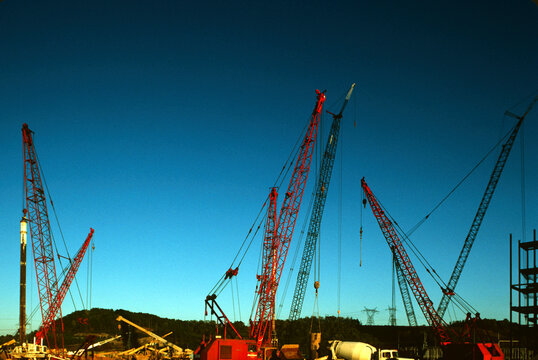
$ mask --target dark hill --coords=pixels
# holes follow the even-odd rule
[[[166,338],[181,347],[185,348],[196,349],[204,335],[214,337],[216,328],[214,321],[179,320],[164,318],[145,313],[136,313],[124,310],[116,310],[95,308],[90,310],[76,311],[64,317],[65,343],[68,349],[78,348],[88,335],[96,335],[100,341],[117,335],[122,335],[122,342],[113,343],[100,350],[118,350],[122,347],[129,348],[145,341],[146,335],[124,323],[119,327],[119,322],[115,319],[120,315],[160,336],[170,332],[174,332]],[[418,327],[398,326],[394,327],[386,326],[364,326],[357,319],[346,318],[327,317],[319,319],[322,336],[320,355],[326,355],[328,341],[333,339],[366,342],[379,347],[406,349],[420,351],[425,343],[430,346],[438,345],[438,340],[430,327],[422,326]],[[318,319],[303,318],[295,321],[283,320],[277,320],[276,328],[280,344],[299,344],[302,352],[308,355],[310,329],[318,330]],[[482,320],[480,324],[481,328],[486,330],[486,338],[481,341],[497,341],[501,339],[509,339],[509,321]],[[248,328],[243,322],[237,322],[233,324],[243,337],[248,337]],[[463,328],[463,323],[454,323],[452,327],[459,330]],[[0,343],[11,338],[12,336],[0,336]],[[35,333],[31,333],[28,338],[32,338]],[[515,335],[518,329],[514,329]]]

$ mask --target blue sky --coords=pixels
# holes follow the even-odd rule
[[[364,175],[370,187],[405,230],[417,223],[482,157],[515,122],[503,116],[505,110],[522,113],[538,88],[537,7],[532,1],[487,1],[439,3],[355,2],[205,2],[191,3],[162,1],[152,3],[136,1],[44,2],[6,0],[0,3],[0,95],[1,241],[0,333],[14,333],[17,329],[19,269],[19,223],[22,205],[22,123],[35,130],[35,144],[71,255],[76,252],[92,226],[94,230],[92,306],[152,313],[169,318],[203,319],[203,299],[228,267],[313,108],[316,89],[327,90],[326,109],[336,111],[352,81],[358,84],[344,116],[341,140],[322,225],[320,315],[337,315],[337,259],[339,197],[342,193],[342,244],[341,313],[365,321],[364,307],[378,307],[377,323],[386,323],[391,299],[391,260],[389,250],[369,208],[363,214],[362,264],[359,268],[360,180]],[[524,138],[527,237],[538,223],[537,112],[535,108],[515,144],[457,289],[485,318],[508,318],[508,235],[521,239],[521,134]],[[497,152],[413,235],[413,240],[444,279],[448,280],[496,160]],[[233,310],[229,288],[218,299],[230,317],[247,322],[254,292],[258,250],[256,245],[240,269],[238,279],[241,313]],[[442,297],[439,289],[416,262],[416,267],[435,305]],[[28,308],[38,305],[34,270],[29,266]],[[313,185],[312,171],[295,233],[297,237]],[[87,262],[83,262],[77,279],[86,300]],[[314,298],[310,285],[301,315],[310,316]],[[325,144],[330,118],[326,115],[319,134],[320,144]],[[397,295],[398,323],[406,323],[401,300]],[[281,316],[288,317],[291,288]],[[70,300],[65,299],[64,314],[75,310]],[[288,264],[298,243],[292,243]],[[36,315],[31,326],[38,327],[40,319]]]

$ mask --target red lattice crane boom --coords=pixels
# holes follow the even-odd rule
[[[217,336],[208,343],[203,341],[198,351],[201,360],[234,359],[245,359],[252,358],[267,359],[275,353],[276,347],[276,336],[274,330],[275,306],[275,298],[294,229],[309,171],[323,104],[325,100],[325,92],[316,91],[317,99],[306,133],[298,151],[295,163],[295,167],[279,213],[276,208],[277,202],[277,188],[272,188],[269,197],[269,206],[265,222],[261,269],[257,277],[258,283],[256,289],[255,301],[250,325],[249,338],[244,340],[216,302],[216,297],[238,272],[240,262],[230,267],[210,292],[205,300],[207,316],[208,308],[212,315],[216,316],[217,324],[224,327],[224,338]],[[232,329],[236,339],[227,339],[226,334],[227,328]],[[267,334],[267,329],[272,322],[273,335],[270,343]]]
[[[32,243],[42,318],[43,323],[36,336],[38,342],[44,339],[49,346],[57,349],[60,345],[63,350],[63,335],[57,340],[57,332],[63,331],[63,323],[61,319],[61,305],[80,265],[94,232],[92,229],[74,259],[70,262],[70,266],[60,288],[58,288],[53,249],[51,229],[48,214],[44,189],[42,183],[41,175],[32,136],[32,132],[26,123],[22,126],[23,144],[24,185],[26,208]],[[55,320],[58,315],[60,319],[60,329],[56,329],[56,324]]]
[[[306,134],[301,145],[294,169],[280,212],[276,222],[276,200],[277,196],[276,189],[272,189],[270,196],[270,207],[266,222],[264,244],[264,252],[262,268],[263,273],[259,275],[258,298],[256,315],[251,325],[250,338],[256,341],[258,352],[263,344],[268,343],[266,330],[269,322],[273,321],[275,316],[275,301],[276,293],[284,266],[294,229],[309,171],[323,104],[325,100],[325,93],[317,90],[317,99]]]
[[[387,216],[364,179],[361,180],[361,186],[366,196],[383,234],[397,263],[405,277],[429,325],[433,328],[444,347],[444,359],[449,360],[459,360],[463,359],[476,360],[503,360],[504,358],[502,351],[497,343],[474,343],[470,341],[471,335],[469,331],[459,333],[449,328],[440,315],[435,309],[432,302],[427,294],[413,265],[391,221]],[[466,322],[471,320],[470,314],[467,314]]]
[[[289,319],[294,320],[298,319],[301,313],[313,259],[320,232],[321,223],[335,159],[339,136],[341,120],[343,116],[343,112],[352,94],[355,84],[354,82],[349,90],[339,113],[337,114],[331,114],[333,118],[328,138],[321,162],[318,180],[317,178],[316,187],[311,216],[307,233],[302,257],[297,277],[297,281],[292,300]]]
[[[278,194],[276,188],[272,188],[269,196],[270,202],[264,230],[264,238],[262,252],[263,266],[262,264],[261,274],[256,277],[259,283],[256,295],[258,299],[255,319],[260,319],[251,324],[249,338],[257,340],[257,346],[261,347],[267,328],[272,317],[274,308],[270,307],[275,294],[273,293],[277,261],[277,249],[275,245],[276,241],[277,217],[278,213],[276,207]]]
[[[433,303],[430,299],[402,243],[395,230],[391,221],[387,216],[364,179],[360,180],[362,188],[381,229],[384,236],[412,291],[429,325],[433,327],[440,339],[444,342],[448,342],[452,339],[447,330],[446,324],[434,308]]]
[[[31,132],[27,124],[23,124],[22,132],[23,138],[23,145],[24,173],[26,208],[28,212],[28,219],[32,243],[37,282],[43,322],[43,332],[49,346],[57,348],[56,337],[56,328],[54,318],[51,319],[50,311],[54,308],[53,304],[57,296],[58,291],[51,231],[46,204],[45,194],[42,183]],[[49,338],[48,332],[50,331],[52,335],[52,342]]]
[[[48,313],[51,320],[48,321],[53,321],[60,311],[61,305],[66,296],[71,284],[75,277],[77,271],[83,259],[87,249],[91,241],[94,231],[95,230],[91,228],[89,233],[86,239],[74,258],[73,259],[58,292],[55,300],[52,304],[52,307]],[[36,338],[38,342],[45,337],[45,328],[42,326],[36,334]]]

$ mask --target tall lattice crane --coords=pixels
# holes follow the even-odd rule
[[[250,347],[254,345],[255,351],[259,357],[266,356],[263,347],[272,346],[277,342],[274,332],[275,304],[275,298],[292,237],[311,163],[322,107],[325,100],[325,92],[316,91],[317,99],[310,121],[296,158],[294,170],[279,213],[277,212],[276,207],[278,193],[276,188],[271,189],[269,207],[265,224],[261,273],[257,275],[258,283],[256,289],[255,303],[253,307],[256,311],[250,327],[249,338],[244,340],[216,302],[217,294],[227,282],[238,273],[238,268],[230,267],[205,300],[206,308],[210,310],[212,315],[215,315],[219,324],[224,326],[224,335],[225,339],[217,338],[208,344],[200,351],[202,360],[212,359],[220,343],[225,343],[237,351],[246,354],[248,346],[248,353],[252,353]],[[226,328],[231,328],[238,340],[226,340]],[[267,329],[270,323],[273,323],[273,335],[271,341],[267,335]]]
[[[529,106],[522,116],[518,116],[507,111],[505,114],[516,118],[518,121],[511,132],[507,140],[504,144],[497,160],[484,194],[474,218],[467,236],[446,288],[444,289],[442,298],[437,311],[441,317],[443,317],[453,294],[458,281],[477,235],[482,222],[508,157],[516,137],[524,119],[538,100],[538,95]]]
[[[339,114],[332,114],[333,119],[320,168],[319,177],[317,181],[315,196],[306,239],[300,266],[297,277],[297,281],[292,301],[289,318],[291,320],[295,320],[300,317],[312,264],[313,257],[315,252],[317,241],[319,237],[320,227],[334,164],[340,129],[340,125],[343,112],[350,98],[355,85],[353,83],[346,96]]]
[[[322,107],[325,100],[325,94],[317,90],[317,101],[311,117],[310,123],[300,148],[296,163],[277,221],[275,221],[277,215],[275,210],[268,212],[264,242],[267,251],[262,264],[263,273],[259,278],[259,297],[256,316],[252,323],[250,338],[256,340],[258,350],[267,339],[265,333],[268,321],[274,321],[275,313],[275,300],[276,293],[292,237],[311,163]],[[271,190],[272,197],[271,204],[276,204],[276,189]]]
[[[446,360],[477,359],[488,359],[501,360],[505,358],[498,344],[494,343],[470,343],[470,333],[466,332],[461,334],[449,328],[446,323],[435,309],[432,302],[423,286],[421,281],[391,221],[383,209],[367,184],[364,178],[361,181],[361,186],[370,205],[373,213],[376,219],[393,255],[401,269],[428,323],[433,329],[445,347],[444,357]]]
[[[395,262],[395,268],[398,282],[401,294],[409,325],[410,326],[417,326],[417,322],[415,313],[409,292],[409,289],[406,280],[405,275],[403,271],[397,262]]]
[[[265,335],[270,323],[272,328],[271,339],[273,343],[276,342],[276,335],[274,327],[274,298],[276,294],[275,278],[278,252],[277,241],[277,201],[278,194],[276,188],[272,188],[269,197],[270,201],[264,229],[264,238],[262,248],[262,260],[261,273],[257,275],[258,284],[256,288],[257,305],[255,319],[251,324],[249,335],[251,339],[255,339],[259,348],[265,339]]]
[[[42,318],[43,323],[36,336],[38,341],[44,338],[49,346],[57,349],[60,345],[63,350],[63,335],[57,340],[57,332],[63,332],[63,323],[61,319],[61,305],[65,296],[82,260],[93,234],[93,228],[75,258],[71,261],[69,269],[60,288],[59,289],[56,273],[51,229],[49,221],[44,188],[43,188],[40,170],[31,131],[26,123],[22,125],[23,144],[24,185],[26,208],[32,243]],[[56,318],[59,314],[60,320],[60,329],[56,328]]]
[[[427,321],[433,328],[441,340],[445,342],[450,341],[451,337],[442,318],[435,309],[432,302],[427,294],[405,249],[393,226],[391,221],[387,216],[364,179],[361,180],[361,186],[376,218],[383,234],[397,263],[402,271]]]
[[[49,346],[57,347],[56,338],[56,329],[54,318],[51,319],[50,311],[53,307],[54,300],[58,294],[58,290],[50,225],[46,205],[46,200],[34,146],[30,129],[27,124],[23,124],[22,132],[23,136],[24,154],[24,172],[26,207],[28,214],[29,227],[31,235],[39,297],[40,299],[42,318],[45,337]],[[51,332],[53,339],[49,341],[48,331]]]

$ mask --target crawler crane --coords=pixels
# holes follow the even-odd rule
[[[451,299],[451,294],[453,293],[463,269],[479,230],[483,219],[485,215],[494,192],[519,130],[525,118],[538,100],[538,95],[531,103],[523,115],[518,116],[508,111],[504,114],[518,119],[517,123],[511,131],[506,141],[503,145],[497,161],[491,175],[487,186],[466,238],[463,246],[448,283],[437,310],[441,317],[443,317]]]
[[[319,178],[317,179],[315,196],[307,234],[299,270],[297,276],[297,280],[292,301],[289,318],[291,320],[295,320],[300,317],[314,255],[320,232],[320,227],[335,159],[340,130],[340,126],[343,112],[352,94],[355,85],[353,83],[346,96],[340,111],[338,114],[332,114],[333,120],[319,171]]]
[[[518,121],[506,136],[506,140],[502,146],[481,201],[478,208],[455,265],[451,276],[443,293],[442,298],[436,311],[443,317],[450,302],[456,286],[461,274],[474,242],[477,236],[483,220],[507,160],[523,121],[538,100],[538,97],[535,97],[523,115],[518,116],[506,110],[505,115],[516,118]],[[402,270],[396,264],[396,270],[400,289],[405,309],[410,326],[416,326],[417,324],[411,300]]]
[[[41,178],[41,174],[32,136],[32,132],[27,124],[23,124],[22,130],[23,142],[24,186],[26,207],[21,225],[25,227],[28,222],[32,243],[42,318],[43,323],[36,335],[36,339],[38,343],[44,338],[50,348],[63,348],[63,336],[57,340],[57,332],[63,332],[63,321],[59,321],[60,329],[56,329],[56,316],[61,317],[61,305],[73,280],[93,235],[94,230],[92,229],[74,259],[70,261],[70,266],[59,289],[56,273],[52,240],[52,234],[48,216],[45,194]]]
[[[400,239],[391,221],[383,209],[367,184],[363,178],[361,181],[361,186],[393,255],[401,269],[429,325],[432,327],[439,338],[444,348],[444,360],[459,360],[463,359],[476,360],[503,360],[504,356],[498,344],[494,343],[471,343],[469,338],[471,334],[460,334],[449,328],[447,324],[435,309]]]
[[[218,323],[224,326],[224,338],[216,337],[200,350],[200,360],[218,360],[222,359],[237,360],[244,360],[249,358],[267,359],[275,354],[277,350],[277,342],[274,324],[275,314],[275,297],[293,233],[311,163],[322,107],[325,100],[325,93],[317,91],[317,100],[308,126],[295,161],[295,167],[279,214],[276,205],[278,194],[276,187],[271,189],[269,197],[270,202],[265,223],[262,260],[261,273],[257,275],[258,284],[256,290],[255,318],[251,320],[249,335],[249,339],[243,339],[231,323],[217,303],[215,292],[206,297],[206,306],[217,319]],[[228,281],[231,277],[236,276],[238,271],[238,267],[229,269],[223,277],[221,281]],[[231,340],[226,337],[226,330],[229,326],[236,338]],[[217,284],[216,289],[221,285]]]

